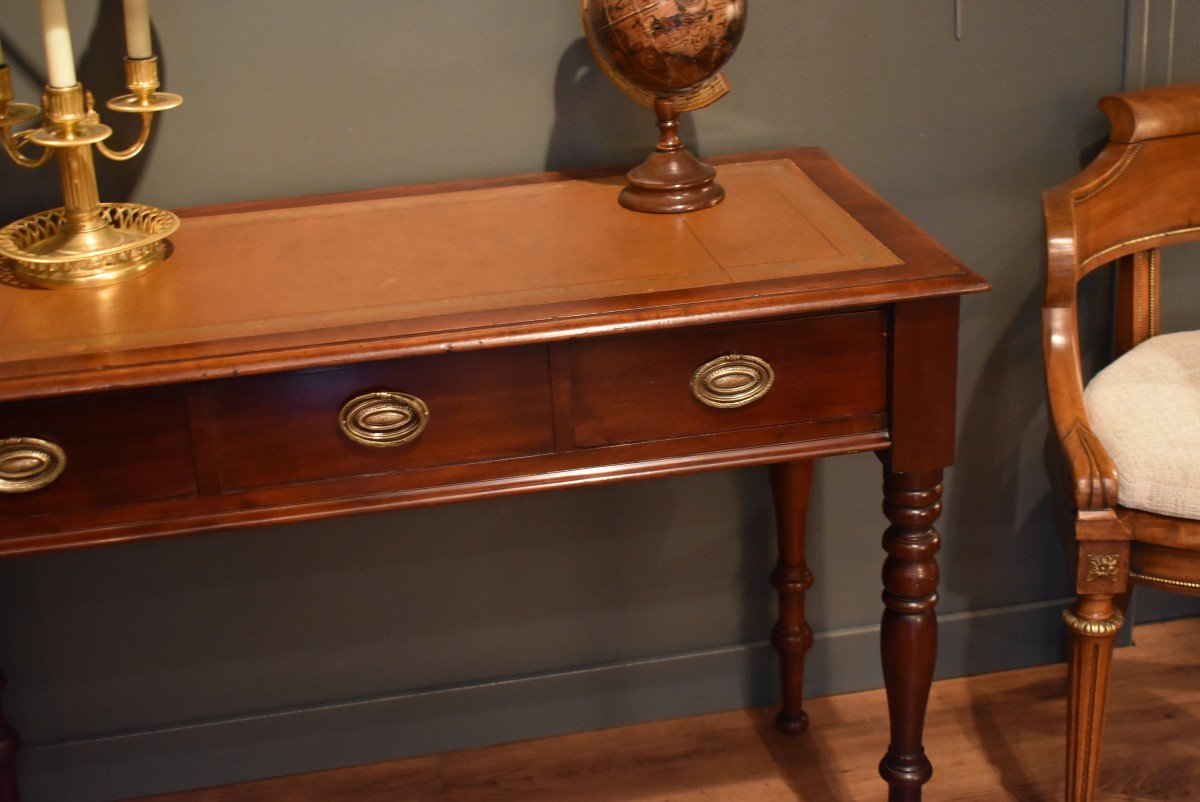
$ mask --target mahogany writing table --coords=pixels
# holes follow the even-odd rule
[[[551,174],[187,210],[166,266],[128,283],[98,290],[46,291],[0,283],[0,557],[745,465],[769,464],[779,523],[779,621],[771,635],[783,668],[782,730],[803,731],[802,662],[813,637],[804,617],[804,595],[812,580],[804,559],[804,525],[814,457],[875,450],[884,464],[885,541],[882,655],[892,724],[890,744],[880,768],[893,800],[917,800],[932,770],[920,742],[936,652],[937,531],[942,469],[952,463],[959,296],[988,287],[820,150],[803,149],[715,160],[729,197],[721,206],[684,216],[635,214],[616,204],[620,179]],[[16,800],[15,733],[0,716],[0,799]]]

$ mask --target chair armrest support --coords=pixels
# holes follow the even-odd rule
[[[1066,307],[1046,306],[1043,310],[1043,343],[1048,397],[1054,433],[1064,459],[1074,509],[1095,511],[1115,508],[1117,504],[1117,473],[1111,458],[1090,427],[1084,400],[1075,309],[1073,305]]]

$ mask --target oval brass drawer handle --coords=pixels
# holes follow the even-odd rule
[[[697,400],[708,406],[721,409],[742,407],[762,398],[771,388],[775,378],[773,370],[768,363],[759,357],[748,355],[726,355],[710,361],[699,367],[692,376],[691,389]]]
[[[379,391],[362,394],[352,399],[342,407],[339,417],[339,425],[343,433],[353,442],[372,447],[389,447],[398,446],[416,439],[426,427],[429,417],[429,408],[422,400],[412,395],[390,391]]]
[[[0,439],[0,493],[23,493],[35,491],[51,484],[62,474],[67,462],[64,450],[54,443],[41,439],[25,437]]]

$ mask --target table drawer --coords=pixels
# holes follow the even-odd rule
[[[607,338],[573,343],[569,351],[575,445],[585,447],[656,440],[881,413],[886,410],[887,364],[885,315],[879,310],[769,322],[729,325],[620,338]]]
[[[186,405],[182,390],[176,388],[122,393],[108,393],[3,405],[0,409],[0,517],[36,515],[195,495],[197,488]]]
[[[218,381],[206,387],[212,438],[222,487],[231,490],[435,467],[553,451],[553,433],[547,352],[541,346],[367,363],[343,368],[296,372]]]

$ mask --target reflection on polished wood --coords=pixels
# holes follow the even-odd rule
[[[378,800],[519,800],[531,802],[638,800],[642,802],[733,800],[740,802],[854,802],[879,798],[875,761],[876,731],[885,725],[881,690],[807,701],[815,725],[800,739],[775,732],[772,708],[732,712],[376,764],[215,789],[154,797],[143,802],[374,802]],[[938,759],[935,799],[945,802],[1001,801],[1056,802],[1062,798],[1062,719],[1065,714],[1066,667],[1057,665],[935,682],[925,742]],[[1113,802],[1189,800],[1200,785],[1200,690],[1194,656],[1200,649],[1200,618],[1137,627],[1136,646],[1116,651],[1111,721],[1106,740],[1101,798]],[[1153,699],[1138,693],[1144,682],[1157,689]]]

